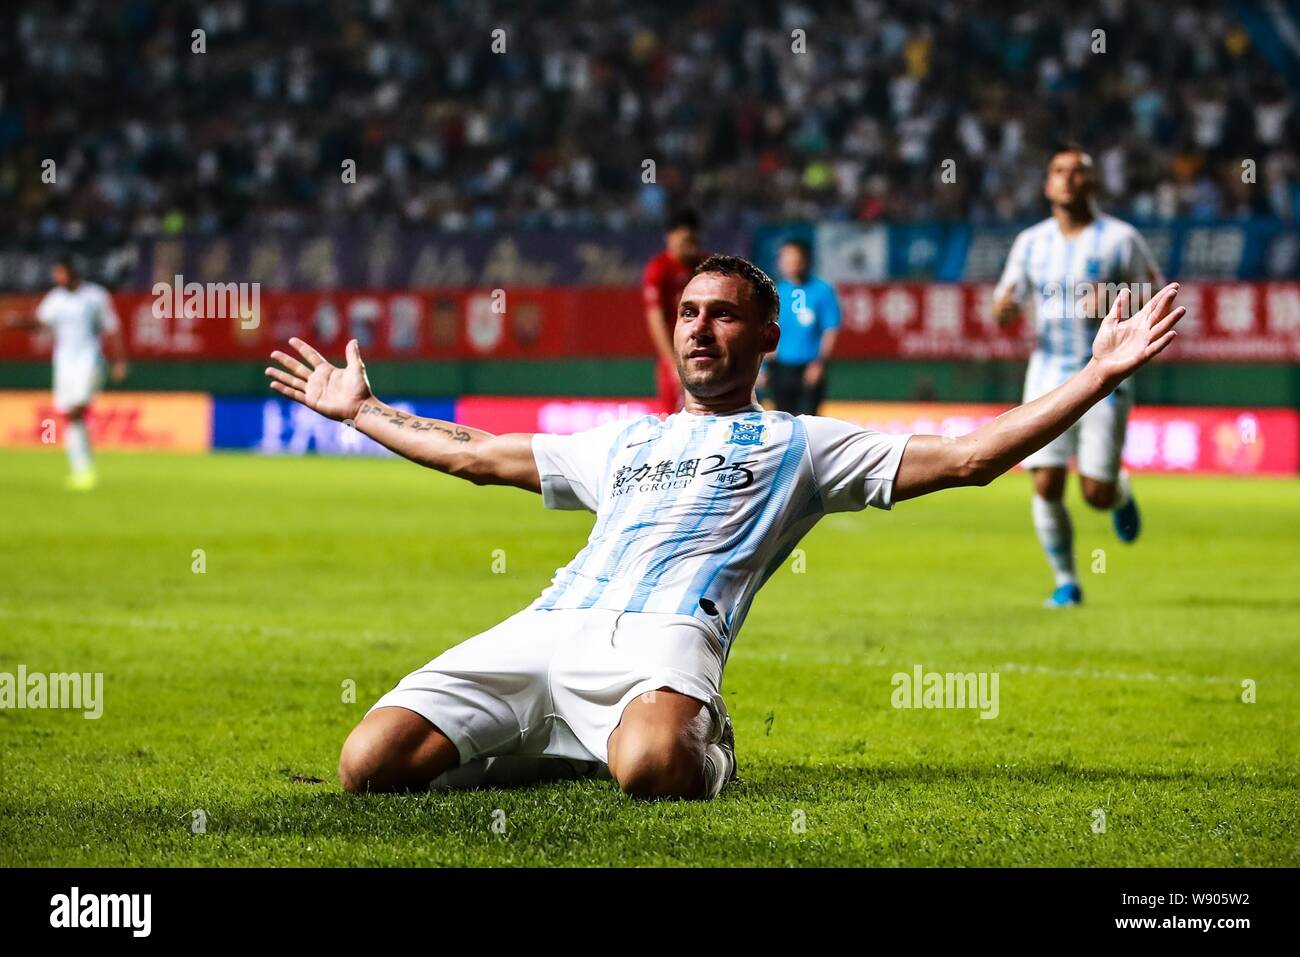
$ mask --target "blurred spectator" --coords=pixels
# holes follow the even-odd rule
[[[1028,13],[1004,2],[724,0],[710,4],[460,0],[124,0],[30,0],[0,23],[0,201],[10,239],[114,238],[246,227],[319,227],[388,222],[456,229],[659,224],[672,203],[690,203],[719,226],[791,219],[1015,221],[1043,215],[1039,191],[1045,147],[1068,136],[1086,143],[1099,158],[1105,208],[1125,217],[1295,215],[1298,200],[1295,102],[1225,5],[1208,0],[1169,6],[1128,0],[1042,0]],[[1241,183],[1245,159],[1255,160],[1257,184]],[[46,158],[58,164],[55,184],[40,181]],[[955,161],[956,182],[940,181],[943,161]],[[346,160],[356,163],[355,184],[342,181]],[[496,29],[504,30],[505,53],[491,50]],[[204,30],[205,53],[193,52],[195,29]]]

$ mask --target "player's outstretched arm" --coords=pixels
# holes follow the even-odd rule
[[[1094,338],[1093,357],[1087,366],[1056,389],[1035,400],[1010,410],[967,436],[951,438],[929,435],[914,435],[905,448],[894,485],[895,502],[953,486],[985,485],[1066,431],[1089,408],[1106,397],[1130,374],[1164,350],[1177,334],[1173,328],[1186,312],[1182,307],[1173,308],[1179,285],[1171,282],[1131,318],[1122,320],[1131,298],[1127,289],[1120,293]]]
[[[445,421],[415,416],[390,407],[373,396],[355,338],[346,346],[346,364],[342,369],[325,360],[315,348],[298,338],[288,340],[302,360],[277,350],[270,355],[282,368],[268,367],[265,371],[274,390],[333,420],[346,422],[394,452],[418,464],[480,484],[508,485],[540,493],[540,480],[532,450],[531,434],[497,435]]]
[[[25,314],[11,309],[0,315],[0,322],[7,328],[26,331],[34,330],[40,327],[40,323],[34,314]]]

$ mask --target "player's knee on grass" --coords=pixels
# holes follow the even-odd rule
[[[624,793],[640,799],[670,798],[691,799],[702,797],[705,789],[705,749],[711,718],[703,704],[687,696],[663,690],[641,696],[630,705],[610,741],[610,772]]]
[[[1081,479],[1081,491],[1086,502],[1094,508],[1103,510],[1112,508],[1116,498],[1116,487],[1114,483],[1104,482],[1085,477]]]
[[[386,707],[371,712],[353,730],[345,742],[340,754],[338,771],[341,785],[348,792],[358,794],[424,789],[436,777],[459,764],[459,754],[454,744],[425,718],[404,708]]]
[[[700,797],[704,789],[704,746],[676,738],[663,739],[658,735],[636,735],[625,741],[616,766],[610,770],[624,793],[639,799],[673,798],[688,799]]]
[[[1064,493],[1066,481],[1066,470],[1057,468],[1039,468],[1033,470],[1033,481],[1035,492],[1040,498],[1049,501],[1056,501],[1061,499]]]

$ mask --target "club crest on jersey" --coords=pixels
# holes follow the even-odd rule
[[[765,427],[762,423],[732,422],[731,431],[726,443],[741,446],[760,446],[764,437]]]
[[[1094,279],[1100,278],[1102,269],[1101,264],[1101,258],[1092,257],[1086,260],[1085,266],[1086,272],[1089,278]]]

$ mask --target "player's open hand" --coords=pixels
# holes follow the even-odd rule
[[[356,339],[350,340],[346,347],[346,366],[340,368],[330,363],[311,345],[297,338],[291,338],[288,343],[299,353],[303,362],[277,349],[270,356],[284,368],[268,367],[264,372],[271,380],[271,388],[334,420],[343,421],[355,419],[363,403],[373,398]]]
[[[1178,283],[1169,283],[1131,318],[1120,318],[1130,311],[1131,293],[1126,289],[1120,292],[1094,338],[1093,355],[1105,376],[1117,383],[1164,350],[1175,337],[1174,325],[1187,313],[1184,307],[1173,307],[1179,288]]]

